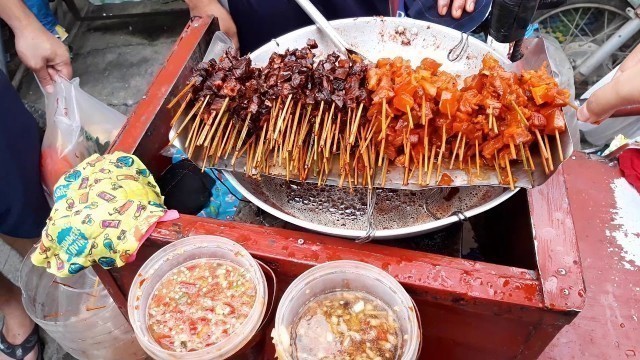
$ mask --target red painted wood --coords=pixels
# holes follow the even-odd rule
[[[167,60],[156,76],[148,90],[129,117],[121,131],[113,142],[110,152],[119,151],[133,153],[141,142],[150,124],[161,109],[164,102],[176,83],[197,46],[201,44],[202,39],[207,31],[211,32],[211,19],[206,18],[194,17],[188,23],[170,53]],[[217,21],[213,24],[217,29]]]
[[[535,246],[539,271],[544,291],[544,303],[547,308],[557,310],[579,310],[584,307],[585,299],[585,289],[582,274],[582,270],[574,226],[570,210],[570,206],[565,185],[563,168],[562,167],[542,186],[536,187],[528,192],[529,203],[531,215],[535,220],[533,224]]]
[[[572,323],[560,332],[542,355],[540,359],[561,360],[584,359],[640,359],[640,273],[636,270],[626,269],[621,263],[621,247],[610,233],[621,230],[620,226],[612,223],[612,210],[617,208],[611,185],[614,180],[620,178],[621,174],[617,166],[609,166],[608,163],[590,160],[583,154],[576,154],[574,159],[567,160],[564,165],[567,191],[576,233],[578,237],[586,287],[586,303],[583,310]]]
[[[329,260],[348,259],[363,261],[380,267],[398,279],[414,298],[422,320],[424,350],[421,358],[466,359],[532,359],[537,357],[560,329],[572,320],[581,305],[570,296],[565,300],[548,288],[553,268],[568,261],[573,265],[562,284],[578,288],[581,281],[580,264],[571,227],[571,214],[565,199],[564,177],[559,172],[550,182],[529,195],[533,226],[539,239],[538,258],[550,250],[549,257],[540,267],[544,282],[536,271],[447,257],[375,244],[357,244],[347,240],[300,232],[198,218],[184,215],[179,220],[160,224],[139,251],[135,261],[122,268],[110,270],[110,279],[101,274],[115,300],[122,306],[133,277],[144,261],[164,245],[189,235],[210,234],[225,236],[242,244],[257,258],[265,262],[276,274],[280,295],[295,277],[312,266]],[[132,152],[139,156],[154,173],[158,174],[169,161],[158,153],[166,144],[171,110],[165,108],[167,95],[174,94],[206,47],[206,36],[211,36],[207,21],[196,21],[189,24],[147,93],[130,118],[111,149]],[[554,234],[544,229],[557,226]],[[563,214],[565,221],[558,221],[558,214]]]

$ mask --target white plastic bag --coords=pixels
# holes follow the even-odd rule
[[[46,130],[42,145],[41,168],[42,180],[45,187],[50,194],[55,184],[64,173],[95,153],[103,154],[122,127],[126,119],[124,115],[109,107],[84,91],[79,86],[79,78],[70,81],[60,77],[54,84],[54,92],[50,94],[45,93],[46,111]]]

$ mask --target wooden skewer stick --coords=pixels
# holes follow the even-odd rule
[[[477,138],[475,141],[476,163],[476,171],[479,176],[480,174],[480,166],[479,147],[479,143]]]
[[[231,165],[234,166],[237,159],[243,155],[244,153],[249,147],[253,142],[255,138],[255,137],[256,136],[252,137],[247,142],[240,150],[235,152],[231,162]],[[249,162],[249,160],[247,157],[247,162]]]
[[[422,96],[421,111],[421,124],[424,125],[426,124],[426,110],[425,97],[424,92]]]
[[[493,128],[495,133],[497,134],[498,132],[497,118],[492,114],[493,122]]]
[[[554,165],[551,152],[549,143],[548,136],[547,134],[544,135],[545,145],[546,151],[549,156],[548,155],[549,167],[550,171],[553,171],[554,169]]]
[[[426,185],[429,185],[431,181],[432,170],[433,170],[434,165],[434,161],[436,149],[436,144],[432,145],[431,152],[428,169],[426,183]]]
[[[336,151],[337,146],[338,142],[338,138],[340,129],[341,121],[341,112],[339,112],[337,117],[337,121],[335,129],[335,135],[333,141],[333,148],[332,150],[334,154]]]
[[[545,156],[542,156],[542,161],[544,170],[546,175],[549,175],[549,169],[547,164],[547,160]],[[540,153],[542,154],[546,151],[545,148],[544,142],[540,139],[539,138],[538,144]]]
[[[242,130],[240,134],[240,136],[235,148],[237,154],[238,150],[239,151],[246,136],[250,122],[250,119],[252,115],[249,111],[245,120],[245,123]]]
[[[173,107],[178,100],[195,84],[195,81],[193,80],[190,82],[189,82],[181,92],[167,105],[167,108],[169,108]]]
[[[384,155],[384,160],[382,172],[382,186],[384,187],[386,183],[386,175],[387,177],[389,159],[388,159],[387,155]]]
[[[423,170],[422,172],[423,166],[423,158],[424,158],[423,154],[418,154],[418,160],[419,166],[418,171],[419,169],[418,176],[418,183],[421,187],[423,184]]]
[[[514,181],[512,175],[510,167],[510,163],[509,158],[505,156],[505,161],[509,179],[510,189],[513,190],[515,189],[514,185]]]
[[[438,159],[438,164],[436,175],[436,182],[439,177],[440,177],[442,160],[443,155],[445,147],[446,137],[446,128],[443,127],[442,132],[442,142]]]
[[[407,104],[407,113],[409,121],[409,128],[412,129],[414,128],[414,125],[411,110],[409,106]]]
[[[199,111],[194,124],[190,132],[190,134],[185,145],[186,148],[193,149],[190,145],[191,143],[195,143],[197,139],[197,135],[199,132],[199,127],[201,115],[204,109],[204,106],[202,106]],[[208,100],[208,95],[206,99],[201,105],[205,105]],[[188,152],[191,153],[191,151]]]
[[[490,106],[488,110],[488,125],[489,131],[491,131],[493,127],[492,125],[493,119],[493,108]]]
[[[514,100],[510,100],[512,105],[515,109],[519,116],[526,128],[527,127],[530,125],[526,119],[520,109],[517,105]]]
[[[350,140],[350,142],[348,143],[352,144],[356,141],[355,140],[360,119],[363,107],[363,103],[360,103],[360,105],[357,113],[356,118],[354,122]]]
[[[500,170],[500,164],[499,159],[497,153],[497,151],[494,152],[495,158],[494,162],[498,178],[500,184],[502,184],[502,176]]]
[[[240,127],[239,125],[235,126],[229,142],[228,143],[225,151],[224,152],[224,156],[223,158],[227,159],[231,150],[233,147],[237,132]]]
[[[541,154],[545,159],[549,157],[549,155],[546,151],[546,146],[545,148],[544,143],[538,129],[534,129],[534,131],[536,135],[540,149]]]
[[[468,159],[468,175],[469,185],[473,185],[472,168],[471,162],[471,158],[469,156]]]
[[[567,105],[576,111],[579,109],[579,106],[574,103],[570,101]]]
[[[459,132],[457,138],[455,147],[452,153],[452,157],[450,163],[449,169],[452,169],[453,165],[455,161],[456,155],[458,152],[458,148],[460,143],[461,135],[462,137],[462,132]],[[437,177],[439,177],[438,175]]]
[[[532,171],[535,171],[535,165],[529,149],[528,147],[524,149],[526,153],[530,163],[530,167]]]
[[[173,127],[182,113],[185,108],[187,104],[191,99],[192,98],[192,94],[189,94],[185,100],[180,107],[178,111],[173,118],[170,123],[170,127]]]
[[[559,157],[561,162],[564,161],[564,158],[562,146],[560,139],[559,132],[556,128],[555,133],[555,135],[557,144]]]
[[[287,151],[291,151],[292,148],[296,137],[298,125],[300,113],[302,105],[302,101],[299,101],[296,110],[293,123],[292,136],[288,144],[287,145]]]
[[[459,152],[459,166],[461,170],[463,167],[463,159],[465,146],[466,140],[466,135],[463,135],[463,138]],[[455,153],[454,156],[455,158]]]
[[[517,156],[514,143],[512,139],[509,139],[509,143],[511,152],[513,158],[516,158]]]
[[[526,155],[524,148],[523,143],[520,143],[519,145],[521,157],[525,169],[529,169],[528,163]]]
[[[289,94],[285,103],[284,109],[283,110],[278,118],[278,120],[275,129],[274,135],[274,139],[272,139],[272,141],[277,138],[278,138],[279,133],[282,126],[283,121],[286,117],[287,116],[287,112],[290,111],[289,108],[291,104],[292,94]]]
[[[174,135],[171,139],[169,143],[170,144],[174,144],[172,143],[176,140],[183,129],[189,122],[190,119],[197,110],[197,107],[194,107],[194,108],[183,122]]]
[[[426,170],[429,157],[429,139],[428,135],[429,119],[425,119],[423,144],[425,151],[424,156],[425,172]],[[427,182],[428,184],[428,179]]]

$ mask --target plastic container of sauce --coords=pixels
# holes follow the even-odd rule
[[[196,236],[183,239],[163,248],[152,256],[141,268],[134,280],[128,300],[128,312],[133,329],[143,349],[155,359],[225,359],[235,354],[254,336],[265,316],[267,301],[267,285],[265,277],[258,264],[245,249],[233,241],[218,236]]]
[[[336,261],[324,263],[309,270],[296,279],[285,292],[278,306],[272,335],[278,359],[283,360],[341,359],[400,360],[413,360],[417,358],[420,350],[421,331],[415,306],[409,295],[393,277],[380,269],[371,265],[354,261]]]

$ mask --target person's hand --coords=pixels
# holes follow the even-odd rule
[[[239,49],[239,43],[236,25],[228,11],[216,0],[185,0],[189,8],[191,16],[208,17],[216,17],[218,20],[220,28],[232,41],[235,47]]]
[[[624,107],[635,105],[640,105],[640,82],[636,81],[640,78],[640,45],[633,50],[633,51],[623,62],[611,81],[594,92],[589,98],[584,105],[579,108],[577,114],[579,120],[589,123],[598,124],[609,117],[617,110]]]
[[[17,54],[26,67],[33,71],[44,90],[49,93],[53,92],[53,83],[57,78],[59,74],[68,79],[72,78],[72,70],[69,53],[67,47],[59,40],[38,23],[25,27],[15,32],[15,43]]]
[[[464,10],[469,13],[474,11],[475,7],[475,0],[438,0],[437,3],[438,9],[438,13],[442,16],[446,15],[451,7],[451,16],[456,19],[459,19],[462,15]]]

